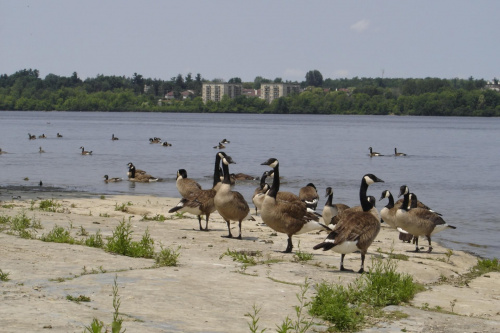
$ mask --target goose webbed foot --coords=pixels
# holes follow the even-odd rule
[[[359,268],[361,269],[357,272],[360,274],[363,274],[365,272],[364,269],[365,268]]]
[[[220,236],[223,238],[233,238],[232,234],[231,233],[226,236]]]
[[[432,247],[429,247],[428,251],[427,252],[427,253],[431,253],[433,249]]]
[[[242,238],[241,234],[235,239],[242,240]]]
[[[290,237],[288,240],[286,251],[285,249],[284,253],[291,253],[293,248],[293,245]]]

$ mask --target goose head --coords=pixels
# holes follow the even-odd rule
[[[399,197],[403,196],[404,195],[409,194],[409,190],[408,186],[404,185],[403,184],[400,188],[400,192],[398,196]]]
[[[263,165],[267,165],[271,167],[272,168],[274,168],[278,166],[279,165],[279,161],[275,158],[269,158],[268,160],[260,164]]]

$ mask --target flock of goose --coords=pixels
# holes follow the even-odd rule
[[[364,261],[368,249],[379,233],[382,221],[400,233],[400,240],[415,243],[415,252],[419,251],[418,238],[425,236],[428,241],[428,252],[432,252],[431,235],[448,228],[457,229],[447,224],[439,213],[435,212],[419,201],[406,185],[401,186],[399,195],[404,197],[396,202],[390,191],[384,190],[379,200],[388,199],[388,204],[379,211],[375,207],[376,197],[366,195],[369,185],[384,182],[373,174],[366,174],[362,177],[359,192],[360,206],[351,207],[340,203],[333,203],[333,187],[326,187],[327,200],[320,215],[316,212],[319,196],[315,185],[310,183],[301,188],[298,195],[280,190],[280,180],[279,161],[275,158],[270,158],[261,164],[272,169],[264,171],[260,180],[260,185],[256,188],[252,197],[256,216],[259,210],[263,222],[276,232],[286,234],[288,238],[285,253],[289,253],[293,250],[292,236],[315,231],[327,231],[328,235],[323,242],[316,245],[313,249],[331,250],[341,254],[340,270],[345,272],[344,261],[345,255],[359,251],[361,255],[361,266],[358,273],[364,272]],[[243,174],[230,174],[229,165],[235,163],[231,157],[220,150],[215,157],[212,189],[203,189],[195,180],[188,178],[186,169],[177,170],[176,186],[182,200],[168,212],[184,212],[198,216],[199,230],[208,231],[209,216],[216,210],[226,222],[229,235],[221,237],[233,238],[230,221],[238,222],[239,232],[237,239],[242,239],[242,221],[255,219],[251,216],[249,205],[241,193],[233,190],[236,179],[259,179]],[[159,179],[135,167],[131,161],[128,165],[128,180],[132,182],[155,182]],[[104,182],[120,182],[122,178],[105,176]],[[224,138],[215,148],[221,150],[230,142]],[[152,137],[149,142],[167,145],[172,145]],[[369,147],[370,156],[384,156]],[[91,155],[93,151],[88,151],[81,147],[81,155]],[[407,156],[394,148],[394,156]],[[29,134],[29,140],[35,140],[36,136]],[[202,226],[202,216],[205,216],[205,227]],[[268,178],[272,178],[272,184],[265,183]],[[113,134],[111,140],[118,140]],[[56,137],[63,137],[58,132]],[[44,152],[41,146],[39,152]],[[45,134],[38,137],[45,138]]]
[[[375,207],[376,198],[367,195],[368,186],[384,181],[372,174],[366,174],[362,177],[359,193],[360,206],[352,207],[342,204],[333,204],[333,189],[328,187],[325,194],[328,198],[321,214],[316,212],[319,197],[315,185],[310,183],[300,189],[299,195],[280,190],[280,182],[279,161],[273,157],[260,164],[272,168],[265,171],[260,179],[260,185],[256,188],[252,197],[256,214],[259,210],[263,222],[276,232],[286,234],[288,238],[285,253],[289,253],[293,250],[292,236],[314,231],[325,231],[329,233],[324,241],[312,248],[316,249],[331,250],[341,254],[340,270],[345,272],[344,255],[358,251],[361,253],[361,266],[358,272],[363,274],[365,257],[369,247],[378,235],[382,222],[386,222],[389,226],[403,235],[403,240],[412,238],[416,245],[415,252],[420,251],[417,238],[424,236],[428,239],[429,245],[428,252],[432,252],[431,235],[448,228],[457,228],[447,224],[440,215],[421,203],[406,185],[401,186],[399,195],[404,197],[395,204],[391,192],[384,190],[379,200],[388,199],[388,204],[379,212]],[[242,221],[253,218],[248,204],[242,194],[232,189],[233,185],[228,166],[234,163],[232,157],[220,151],[215,154],[215,160],[212,189],[203,189],[195,180],[188,178],[186,169],[179,169],[177,173],[176,185],[182,200],[168,212],[184,212],[198,216],[199,230],[208,231],[208,222],[211,214],[217,211],[226,222],[228,230],[228,238],[233,238],[230,225],[231,221],[238,222],[239,232],[237,239],[242,239]],[[271,187],[265,180],[272,177]],[[202,226],[202,216],[205,216],[205,227]]]

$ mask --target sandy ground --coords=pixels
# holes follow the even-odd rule
[[[244,221],[243,240],[221,238],[228,233],[225,223],[216,212],[210,220],[208,233],[199,231],[197,219],[187,214],[182,219],[168,219],[163,222],[143,220],[143,216],[163,215],[170,218],[168,211],[179,199],[145,196],[106,196],[78,193],[27,191],[16,189],[0,189],[0,216],[16,216],[22,212],[43,226],[36,237],[46,234],[56,225],[67,228],[76,239],[83,228],[91,235],[100,230],[104,237],[110,236],[117,225],[124,219],[132,224],[134,240],[140,240],[147,228],[154,240],[156,252],[160,250],[160,245],[174,249],[180,248],[179,266],[154,268],[154,259],[137,259],[108,253],[103,250],[77,245],[60,244],[24,239],[8,234],[8,229],[0,232],[0,270],[9,274],[9,281],[0,283],[0,332],[80,332],[96,318],[107,324],[111,323],[114,310],[112,288],[116,277],[121,303],[120,312],[127,332],[250,332],[248,325],[253,306],[260,308],[258,327],[273,333],[287,316],[296,319],[294,306],[298,305],[297,295],[306,281],[311,284],[306,297],[314,297],[314,284],[326,281],[347,284],[357,278],[358,274],[338,271],[340,255],[330,252],[315,251],[311,248],[326,237],[326,233],[310,233],[294,237],[294,249],[314,254],[314,258],[304,263],[298,262],[295,255],[282,253],[286,246],[286,235],[273,233],[256,215],[256,221]],[[409,316],[390,322],[380,322],[364,332],[500,332],[500,273],[490,273],[475,279],[465,287],[451,282],[476,264],[478,258],[456,250],[448,258],[446,249],[435,243],[433,253],[412,253],[413,245],[400,243],[397,232],[384,227],[369,251],[365,269],[371,265],[371,258],[376,255],[386,256],[391,252],[408,255],[410,260],[398,262],[398,270],[411,274],[415,280],[426,285],[427,291],[419,293],[409,305],[387,307],[385,311],[401,311]],[[259,251],[262,255],[256,258],[259,264],[245,268],[228,256],[221,256],[227,251]],[[57,213],[39,211],[39,201],[53,198],[60,206]],[[346,268],[360,269],[360,256],[356,253],[346,256]],[[68,295],[90,297],[90,302],[77,303],[66,299]],[[312,331],[321,332],[326,328],[318,318]],[[115,206],[126,204],[127,212],[116,211]],[[454,313],[448,314],[429,310],[437,307]],[[232,224],[234,235],[238,232],[236,224]],[[272,263],[262,263],[269,259],[277,259]]]

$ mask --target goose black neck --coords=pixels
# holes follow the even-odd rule
[[[389,209],[394,207],[394,199],[392,195],[393,194],[389,194],[388,200],[389,200],[388,204],[386,205],[387,209],[388,207]]]
[[[223,162],[222,165],[224,177],[223,182],[223,184],[229,184],[230,186],[231,182],[230,179],[229,168],[227,164]]]
[[[403,201],[401,205],[400,209],[402,209],[406,211],[408,211],[409,198],[410,194],[409,193],[405,193],[407,194],[404,194]]]
[[[330,194],[328,196],[326,204],[327,206],[331,206],[333,205],[332,200],[333,202],[333,192],[330,192]]]
[[[135,167],[131,167],[129,168],[130,174],[130,178],[135,178],[135,171],[136,171]]]
[[[263,188],[265,184],[266,178],[267,180],[267,174],[269,173],[265,172],[264,172],[261,178],[260,183],[260,187]]]
[[[361,183],[359,195],[360,195],[360,201],[363,211],[368,211],[372,208],[372,204],[369,202],[366,194],[367,194],[368,185],[365,180],[364,178],[363,178]]]
[[[215,185],[220,182],[220,161],[221,159],[219,155],[217,153],[216,155],[214,172],[213,185],[213,187],[217,186]]]
[[[277,194],[279,191],[280,186],[279,171],[279,164],[273,168],[274,170],[274,176],[272,185],[268,193],[269,196],[276,198]]]

